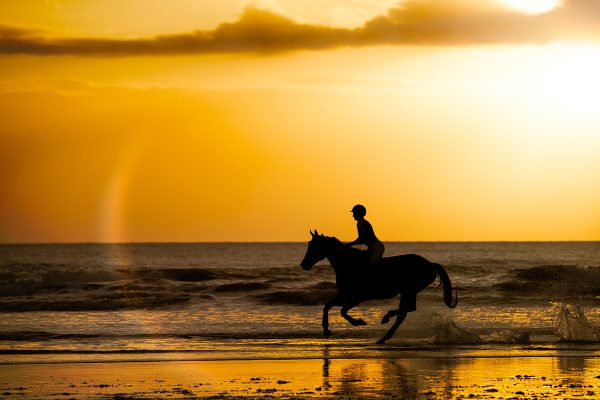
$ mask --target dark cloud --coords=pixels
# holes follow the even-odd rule
[[[132,39],[126,40],[81,38],[49,39],[35,35],[38,33],[0,25],[0,53],[8,54],[17,53],[47,55],[71,54],[78,55],[111,55],[115,56],[154,54],[261,52],[273,52],[298,49],[313,49],[326,48],[343,45],[351,45],[355,35],[351,30],[302,24],[298,24],[287,18],[265,11],[249,7],[237,22],[220,24],[214,31],[198,31],[182,34],[159,36],[147,39]]]
[[[552,39],[552,33],[548,31],[548,14],[531,16],[503,7],[499,1],[469,0],[411,0],[388,12],[387,16],[378,17],[366,23],[361,32],[371,43],[380,43],[386,41],[390,43],[429,44],[474,44],[534,42]]]
[[[245,11],[237,22],[222,24],[212,31],[202,31],[137,39],[72,38],[52,39],[44,36],[41,32],[0,25],[0,54],[75,55],[119,56],[136,55],[230,53],[242,52],[265,53],[304,49],[321,49],[348,46],[363,46],[385,44],[457,45],[511,43],[541,43],[559,39],[582,38],[596,40],[600,38],[600,0],[565,0],[562,6],[550,12],[537,15],[527,15],[504,7],[496,0],[407,0],[389,11],[387,15],[374,18],[358,29],[347,29],[296,23],[292,20],[267,11],[250,8]]]

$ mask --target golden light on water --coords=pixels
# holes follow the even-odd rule
[[[498,358],[492,357],[442,358],[275,360],[244,360],[201,362],[190,361],[175,363],[143,363],[133,362],[121,363],[118,368],[109,363],[0,366],[4,377],[9,378],[13,384],[25,386],[34,382],[43,388],[39,393],[43,395],[70,390],[87,395],[134,394],[151,396],[170,394],[176,399],[183,395],[210,396],[288,396],[306,398],[320,398],[334,396],[370,397],[397,396],[404,398],[430,398],[434,399],[487,397],[500,398],[530,398],[544,396],[567,398],[593,398],[600,388],[596,375],[599,367],[597,358],[562,356],[554,357]]]

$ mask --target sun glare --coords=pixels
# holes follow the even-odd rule
[[[562,0],[503,0],[507,5],[513,8],[529,14],[540,14],[545,13],[551,11],[559,6]]]
[[[600,66],[600,47],[596,45],[567,43],[557,43],[548,48],[548,55],[545,59],[547,67],[542,71],[537,71],[530,81],[535,92],[546,101],[557,104],[556,113],[572,112],[583,113],[587,112],[596,115],[595,106],[598,101],[598,93],[600,93],[600,78],[597,73]]]

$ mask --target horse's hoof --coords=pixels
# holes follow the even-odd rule
[[[380,339],[375,343],[378,344],[385,344],[386,340],[382,338]]]
[[[390,317],[387,315],[385,315],[382,319],[381,324],[386,324],[390,321]]]
[[[324,336],[327,340],[331,335],[331,331],[329,330],[324,330]]]
[[[367,322],[362,319],[358,319],[357,322],[357,326],[362,326],[367,325]]]

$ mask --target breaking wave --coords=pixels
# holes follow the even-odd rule
[[[335,284],[331,282],[321,282],[308,286],[299,290],[286,290],[269,292],[256,295],[254,298],[266,303],[288,305],[300,305],[304,306],[317,305],[323,305],[334,297],[337,293],[337,288]]]
[[[502,292],[511,294],[543,297],[545,299],[551,299],[558,300],[576,297],[585,296],[593,298],[600,295],[600,267],[587,267],[564,265],[546,265],[516,270],[510,280],[496,284],[494,287]]]

